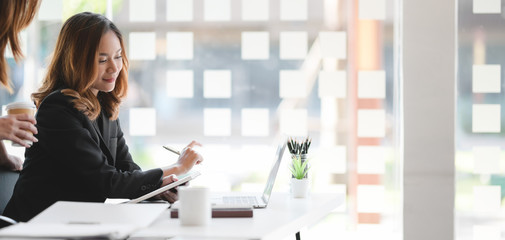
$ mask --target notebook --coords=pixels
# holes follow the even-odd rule
[[[214,195],[210,198],[213,205],[224,206],[228,205],[233,206],[238,206],[236,205],[245,206],[251,206],[254,208],[263,208],[267,207],[275,181],[286,145],[286,141],[283,141],[278,145],[273,164],[271,168],[268,180],[264,189],[263,194],[259,195],[247,195],[238,193],[236,194],[227,193],[218,195]]]

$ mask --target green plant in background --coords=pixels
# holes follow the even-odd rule
[[[306,178],[308,171],[311,168],[307,166],[308,162],[308,160],[306,160],[302,162],[301,156],[299,155],[292,155],[292,163],[290,167],[290,170],[294,178],[299,179],[299,180],[305,178]]]

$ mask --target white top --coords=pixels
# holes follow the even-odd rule
[[[164,213],[149,227],[136,232],[132,237],[172,237],[176,236],[180,239],[203,239],[201,238],[216,239],[222,238],[229,239],[257,239],[268,240],[281,239],[289,235],[299,232],[301,228],[315,223],[339,206],[344,202],[344,196],[341,194],[310,194],[308,198],[304,199],[297,199],[293,198],[286,193],[278,193],[274,192],[266,209],[254,209],[253,218],[213,218],[209,225],[201,227],[189,226],[181,226],[179,219],[171,219],[169,210]]]

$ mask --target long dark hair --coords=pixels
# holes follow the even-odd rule
[[[40,5],[40,0],[1,0],[0,3],[0,73],[0,84],[7,88],[12,94],[12,87],[11,87],[7,72],[7,63],[4,57],[7,45],[9,45],[14,57],[16,61],[19,61],[23,56],[20,45],[18,36],[19,32],[29,25],[29,24],[33,19]]]
[[[101,15],[88,12],[84,12],[75,15],[68,19],[64,24],[58,38],[51,62],[41,88],[31,96],[38,108],[44,98],[55,90],[63,88],[62,92],[66,95],[74,97],[73,103],[75,108],[81,111],[92,120],[97,118],[101,110],[101,104],[110,119],[114,120],[118,118],[120,99],[126,96],[127,91],[128,71],[127,73],[128,63],[125,51],[122,35],[117,27],[108,19]],[[113,31],[118,38],[122,49],[121,51],[123,67],[117,78],[114,89],[110,92],[104,92],[100,93],[100,102],[90,89],[97,75],[98,55],[98,49],[101,37],[109,31]]]

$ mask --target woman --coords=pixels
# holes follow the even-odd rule
[[[27,221],[55,202],[60,200],[102,202],[107,198],[135,198],[176,180],[172,174],[178,175],[188,172],[195,164],[199,164],[203,158],[191,148],[199,144],[193,141],[182,152],[176,164],[167,167],[143,171],[133,161],[125,142],[118,118],[119,105],[127,90],[127,69],[128,65],[121,33],[113,23],[101,15],[86,12],[74,15],[65,22],[58,38],[52,60],[42,86],[32,97],[38,108],[36,115],[39,141],[26,151],[24,168],[15,187],[13,195],[3,214],[19,221]],[[168,191],[158,197],[172,202],[177,199],[177,195]]]
[[[0,5],[0,84],[5,87],[8,91],[12,93],[12,89],[7,72],[7,64],[4,56],[8,43],[16,61],[20,60],[23,56],[19,42],[18,34],[22,30],[32,21],[39,7],[40,0],[1,0]],[[7,154],[4,144],[1,140],[10,140],[26,147],[31,147],[22,140],[30,140],[35,143],[37,139],[25,131],[25,129],[37,134],[37,130],[34,125],[36,122],[33,116],[26,114],[21,114],[17,115],[13,115],[0,117],[0,168],[6,168],[10,170],[22,170],[22,160],[15,156]]]

